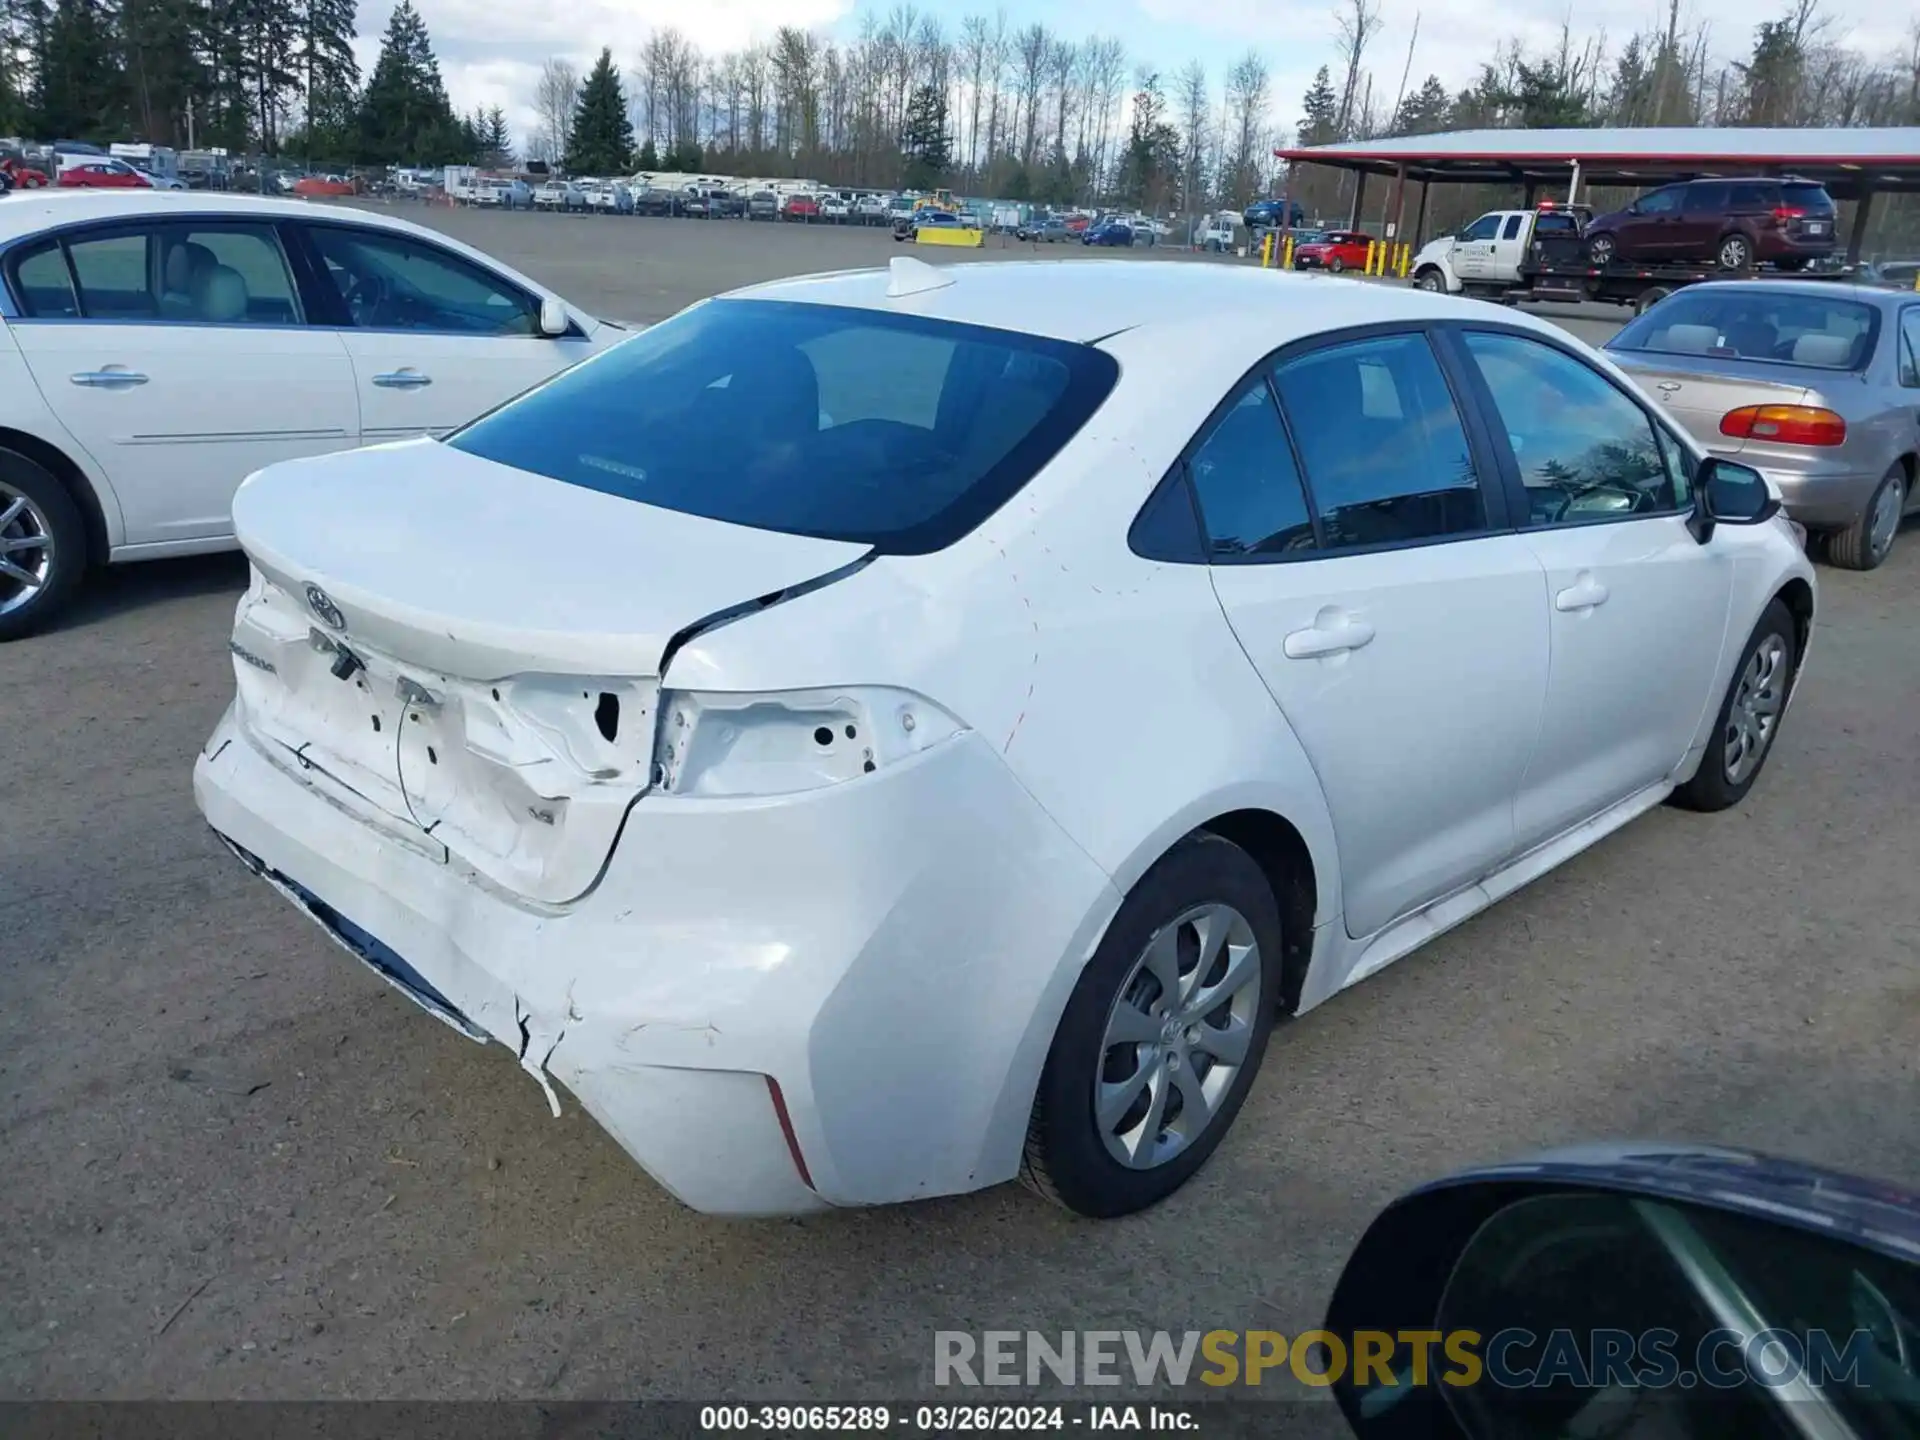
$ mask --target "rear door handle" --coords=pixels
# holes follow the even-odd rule
[[[127,388],[148,383],[149,377],[144,374],[113,367],[108,367],[97,371],[75,373],[70,376],[70,383],[83,387],[112,389]]]
[[[403,389],[418,388],[430,385],[432,381],[431,377],[411,368],[403,368],[397,371],[375,375],[372,380],[372,384],[385,388],[398,388]]]
[[[1366,621],[1349,617],[1331,617],[1324,615],[1316,618],[1316,626],[1287,634],[1283,647],[1286,657],[1294,659],[1319,658],[1359,649],[1370,643],[1375,634],[1374,627]]]
[[[1557,592],[1554,601],[1555,609],[1562,612],[1580,612],[1590,610],[1604,603],[1609,595],[1608,587],[1584,573],[1577,577],[1575,585]]]

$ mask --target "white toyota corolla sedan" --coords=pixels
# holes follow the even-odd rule
[[[231,497],[246,475],[271,463],[404,437],[447,432],[626,335],[472,248],[384,213],[214,192],[120,190],[17,193],[0,208],[0,643],[47,625],[74,593],[89,566],[232,548]]]
[[[230,639],[239,694],[196,763],[197,803],[239,857],[396,987],[467,1036],[506,1044],[557,1109],[562,1086],[661,1184],[701,1211],[756,1215],[907,1200],[1025,1178],[1079,1213],[1116,1216],[1159,1201],[1207,1160],[1254,1084],[1276,1016],[1312,1009],[1667,799],[1713,811],[1744,798],[1778,735],[1813,626],[1814,575],[1763,476],[1702,454],[1602,358],[1556,329],[1501,308],[1346,281],[1193,263],[928,264],[900,258],[890,268],[774,283],[699,304],[451,435],[268,468],[241,487],[234,517],[253,572]]]

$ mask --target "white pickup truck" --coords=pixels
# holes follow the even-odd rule
[[[1455,235],[1440,238],[1423,247],[1414,258],[1411,275],[1416,288],[1438,292],[1501,295],[1528,287],[1522,271],[1536,236],[1578,239],[1585,216],[1577,210],[1544,208],[1536,210],[1502,210],[1485,213]]]

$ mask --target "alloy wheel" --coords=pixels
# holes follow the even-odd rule
[[[1249,1052],[1261,993],[1262,959],[1249,921],[1233,907],[1215,902],[1190,909],[1154,933],[1126,977],[1107,1017],[1092,1098],[1097,1128],[1109,1154],[1128,1169],[1152,1169],[1167,1163],[1197,1141],[1213,1124]]]
[[[0,615],[13,613],[35,600],[52,576],[55,559],[55,544],[48,518],[27,495],[0,480]]]
[[[1742,270],[1747,268],[1751,259],[1751,249],[1747,241],[1739,236],[1729,236],[1722,244],[1719,253],[1721,267],[1730,270]]]
[[[1787,671],[1787,644],[1781,635],[1770,632],[1752,654],[1743,670],[1727,713],[1723,763],[1727,780],[1734,785],[1744,784],[1757,770],[1777,730],[1786,695]]]
[[[1596,265],[1604,266],[1610,263],[1613,257],[1615,247],[1612,238],[1605,236],[1592,238],[1588,247],[1590,260]]]
[[[1867,536],[1871,557],[1876,564],[1884,558],[1894,541],[1904,506],[1905,490],[1903,479],[1896,475],[1880,488],[1869,518]]]

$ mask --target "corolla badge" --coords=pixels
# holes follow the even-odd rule
[[[310,609],[323,623],[336,630],[343,630],[347,627],[345,617],[333,600],[319,586],[310,583],[305,586],[305,596]]]

